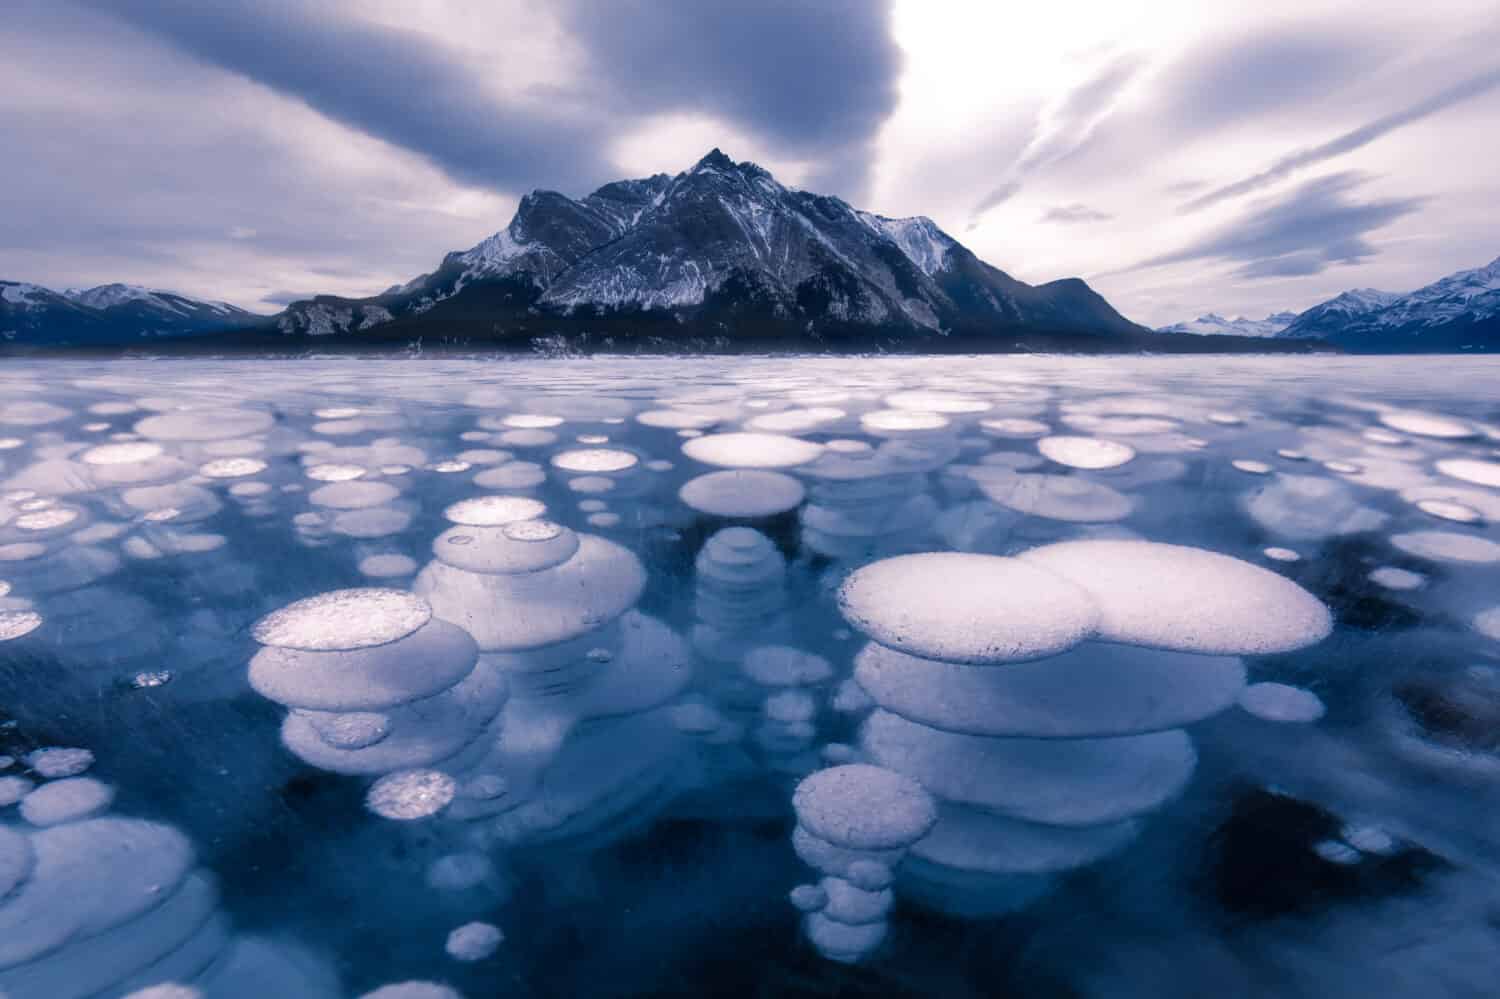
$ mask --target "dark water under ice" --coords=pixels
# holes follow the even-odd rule
[[[510,996],[1493,996],[1500,930],[1500,361],[1475,358],[1001,358],[4,363],[0,379],[0,996],[140,995],[358,997],[397,982],[380,999]],[[793,798],[800,780],[850,765],[849,776]],[[1022,554],[1067,542],[1091,544],[1063,562]],[[926,552],[968,553],[951,561],[887,561]]]

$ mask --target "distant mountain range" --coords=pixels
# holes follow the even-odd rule
[[[83,290],[54,291],[32,284],[0,280],[0,343],[92,345],[138,344],[142,341],[240,330],[266,320],[262,317],[226,303],[201,301],[170,292],[113,283]]]
[[[1390,353],[1466,351],[1500,351],[1500,257],[1485,267],[1457,272],[1406,295],[1364,288],[1347,291],[1299,314],[1279,313],[1261,321],[1242,319],[1226,320],[1211,314],[1193,321],[1161,328],[1160,332],[1208,335],[1227,333],[1243,336],[1262,336],[1281,341],[1298,340],[1324,342],[1349,352]]]

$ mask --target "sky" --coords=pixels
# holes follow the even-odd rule
[[[268,312],[313,293],[368,295],[405,281],[505,226],[522,194],[541,186],[579,197],[608,180],[687,169],[712,146],[769,168],[780,180],[890,216],[927,215],[988,262],[1030,283],[1081,275],[1132,320],[1158,326],[1212,311],[1229,316],[1298,311],[1354,286],[1401,292],[1500,257],[1500,174],[1492,152],[1500,116],[1500,3],[1495,0],[1047,0],[1028,4],[973,0],[551,0],[8,0],[0,89],[0,277],[65,289],[124,280]]]

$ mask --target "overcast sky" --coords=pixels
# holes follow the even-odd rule
[[[926,214],[988,261],[1027,282],[1082,275],[1130,318],[1156,326],[1213,310],[1230,316],[1302,309],[1351,286],[1403,291],[1500,256],[1500,173],[1494,154],[1500,114],[1500,5],[1496,0],[1035,0],[767,0],[749,4],[691,0],[9,0],[0,86],[0,277],[62,288],[119,280],[223,299],[264,313],[313,292],[367,295],[433,268],[446,251],[468,247],[506,224],[521,193],[542,186],[579,196],[609,179],[684,170],[712,146],[768,167],[781,179],[889,215]]]

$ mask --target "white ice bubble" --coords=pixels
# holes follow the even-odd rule
[[[42,615],[33,611],[0,611],[0,642],[22,638],[39,628],[44,622]]]
[[[373,508],[389,503],[400,495],[400,491],[390,483],[371,481],[353,480],[329,483],[313,490],[308,496],[308,502],[315,506],[339,510],[353,510]]]
[[[762,433],[739,432],[703,436],[690,440],[682,445],[683,454],[706,464],[732,468],[785,468],[806,464],[818,458],[824,451],[821,445],[790,436]]]
[[[1089,594],[1075,584],[1045,570],[1014,559],[963,553],[928,553],[888,558],[857,570],[846,579],[838,592],[839,609],[851,624],[881,644],[924,658],[973,663],[998,663],[1036,659],[1062,652],[1088,637],[1099,623],[1099,612]]]
[[[164,448],[159,444],[148,441],[134,441],[96,446],[82,453],[80,460],[86,464],[96,466],[131,464],[148,461],[164,455]]]
[[[1346,843],[1336,840],[1324,840],[1315,844],[1313,848],[1314,853],[1325,861],[1341,866],[1351,866],[1359,863],[1362,858],[1358,850]]]
[[[907,846],[923,837],[937,821],[936,803],[920,784],[898,773],[868,764],[850,764],[817,771],[798,784],[792,802],[800,825],[819,838],[834,845],[851,849],[889,849]]]
[[[797,508],[803,501],[807,492],[801,482],[784,473],[754,469],[731,469],[698,476],[684,484],[679,491],[679,497],[684,504],[695,511],[713,516],[733,518],[756,518],[776,515]]]
[[[1321,699],[1315,694],[1305,689],[1276,682],[1261,682],[1246,687],[1239,697],[1239,706],[1248,713],[1264,721],[1284,723],[1309,723],[1317,721],[1325,715],[1326,709]]]
[[[544,520],[522,520],[496,527],[474,527],[459,525],[444,531],[433,543],[433,551],[439,560],[454,567],[480,573],[501,574],[531,573],[561,565],[577,552],[580,542],[576,533],[553,522]]]
[[[1485,564],[1500,562],[1500,544],[1482,536],[1445,531],[1423,530],[1394,535],[1389,539],[1392,546],[1408,554],[1432,560],[1458,563]]]
[[[465,924],[456,928],[449,933],[445,946],[446,951],[453,959],[465,962],[473,962],[483,960],[493,955],[505,937],[500,929],[492,924],[477,921]]]
[[[1332,619],[1326,607],[1306,590],[1268,569],[1208,550],[1143,541],[1096,540],[1058,543],[1022,553],[1020,559],[1072,581],[1092,596],[1100,611],[1097,637],[1104,641],[1215,655],[1249,655],[1291,651],[1318,642],[1332,632]]]
[[[25,820],[35,826],[47,826],[79,820],[101,812],[108,808],[114,797],[114,789],[103,782],[87,777],[72,777],[52,781],[31,792],[20,802],[20,814]]]
[[[1422,574],[1391,566],[1383,566],[1371,571],[1367,576],[1371,581],[1385,588],[1397,591],[1407,591],[1421,588],[1426,582],[1426,577]]]
[[[1272,471],[1272,467],[1264,462],[1245,459],[1238,459],[1231,462],[1232,467],[1244,473],[1256,475],[1267,475]]]
[[[1055,463],[1075,468],[1095,470],[1113,468],[1125,464],[1135,457],[1136,451],[1127,445],[1099,438],[1076,436],[1049,436],[1038,440],[1036,445],[1041,454]]]
[[[893,409],[920,411],[943,414],[973,414],[990,410],[994,404],[983,399],[935,390],[909,390],[893,393],[885,398],[886,405]]]
[[[539,518],[546,513],[546,503],[527,497],[520,496],[489,495],[456,502],[443,511],[444,517],[455,524],[482,527],[498,527],[518,522]]]
[[[1473,624],[1476,630],[1487,637],[1500,641],[1500,605],[1481,612],[1474,617]]]
[[[0,808],[8,807],[22,800],[32,791],[35,786],[34,782],[26,778],[12,775],[0,777]]]
[[[374,813],[388,819],[407,821],[425,818],[435,815],[450,804],[456,794],[456,783],[448,774],[435,770],[413,769],[394,772],[379,778],[371,787],[366,796],[366,805]]]
[[[415,560],[403,554],[395,553],[382,553],[365,557],[359,563],[357,568],[363,575],[373,578],[397,578],[415,574],[420,567]]]
[[[358,999],[464,999],[461,993],[451,987],[438,983],[427,981],[412,980],[404,982],[389,984],[361,995]]]
[[[831,407],[813,407],[804,409],[791,409],[759,416],[748,421],[747,425],[751,430],[794,434],[812,430],[827,423],[839,420],[848,414],[843,410]]]
[[[351,464],[333,463],[322,463],[308,466],[304,472],[306,477],[315,481],[328,482],[339,482],[356,480],[365,476],[368,470],[363,466]]]
[[[1018,513],[1073,523],[1108,523],[1124,519],[1134,511],[1135,505],[1130,497],[1102,483],[1071,475],[1017,474],[1007,469],[980,466],[969,473],[987,498]]]
[[[1048,423],[1033,419],[1013,417],[998,417],[979,421],[979,426],[985,432],[998,437],[1023,439],[1044,436],[1052,431]]]
[[[1277,546],[1263,548],[1262,554],[1271,560],[1286,563],[1297,562],[1301,560],[1301,555],[1292,549]]]
[[[381,588],[358,588],[333,591],[298,601],[260,619],[253,628],[253,637],[263,645],[312,651],[329,651],[359,649],[390,643],[414,633],[432,618],[432,610],[424,600],[405,591]]]
[[[1487,460],[1458,458],[1437,461],[1435,467],[1441,474],[1478,485],[1494,488],[1500,488],[1500,462]]]
[[[242,457],[219,458],[201,465],[197,471],[206,478],[218,479],[241,478],[256,475],[268,468],[267,462],[259,459]]]
[[[1461,421],[1437,414],[1412,410],[1393,410],[1381,413],[1378,418],[1386,426],[1399,431],[1419,436],[1447,439],[1461,439],[1474,436],[1475,432],[1473,427]]]
[[[33,772],[47,779],[55,779],[73,777],[83,773],[94,764],[94,755],[90,750],[70,747],[48,747],[30,752],[25,757],[27,764]]]
[[[1460,503],[1449,500],[1435,499],[1424,499],[1418,501],[1416,505],[1422,512],[1439,519],[1468,524],[1477,523],[1484,519],[1479,512]]]
[[[246,409],[225,408],[217,409],[173,410],[146,417],[134,425],[135,432],[148,439],[178,442],[202,442],[252,436],[270,429],[275,421],[271,413]]]

